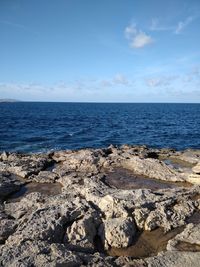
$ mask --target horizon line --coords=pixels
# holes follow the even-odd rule
[[[36,100],[24,100],[6,99],[0,99],[0,103],[75,103],[82,104],[80,103],[91,104],[200,104],[200,102],[126,102],[108,101],[109,102],[105,101],[54,101]],[[11,100],[13,101],[8,101]]]

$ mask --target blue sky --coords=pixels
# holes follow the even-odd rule
[[[46,101],[141,102],[200,102],[200,0],[194,0],[106,0],[29,0],[0,0],[0,98],[15,98],[23,100]]]

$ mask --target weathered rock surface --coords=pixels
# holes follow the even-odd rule
[[[188,224],[182,233],[177,235],[175,238],[169,241],[167,246],[167,250],[172,251],[182,251],[186,250],[199,251],[200,253],[200,224],[195,224],[197,225],[192,224]]]
[[[115,247],[119,248],[124,247],[128,247],[133,241],[133,239],[136,233],[136,228],[134,223],[132,219],[130,218],[125,218],[127,219],[121,218],[115,218],[113,219],[109,219],[103,222],[99,229],[99,234],[104,244],[105,249],[107,249],[110,247]]]
[[[198,164],[193,167],[192,170],[194,173],[199,174],[200,174],[200,162],[198,162]],[[199,160],[200,160],[200,159],[199,158]]]
[[[145,146],[131,146],[125,145],[121,147],[110,146],[104,149],[84,149],[76,151],[60,151],[47,154],[29,155],[3,152],[0,157],[0,266],[12,267],[19,266],[113,266],[200,266],[200,227],[200,220],[196,225],[188,224],[189,219],[200,210],[200,188],[197,181],[199,175],[198,164],[200,157],[200,151],[190,150],[179,152],[169,149],[150,149]],[[130,246],[134,246],[134,243],[142,231],[151,231],[157,228],[163,228],[165,232],[180,228],[182,232],[168,241],[167,247],[162,253],[146,258],[134,260],[128,257],[111,257],[106,255],[106,250],[112,247],[125,249]],[[172,184],[176,183],[176,187],[151,189],[147,186],[141,189],[123,189],[109,186],[107,173],[112,171],[116,168],[127,168],[133,173],[148,178],[161,181],[166,181]],[[57,194],[45,195],[40,192],[31,193],[25,196],[22,192],[19,199],[14,202],[9,197],[11,193],[20,189],[24,182],[33,182],[43,186],[49,183],[53,186],[55,182],[63,184],[61,190]],[[160,160],[172,159],[176,161],[176,166]],[[22,176],[23,180],[18,179],[17,175]],[[179,163],[181,168],[176,168]]]
[[[195,174],[194,173],[190,174],[187,178],[187,181],[193,184],[200,185],[200,175],[199,174]]]
[[[161,180],[165,180],[175,182],[180,181],[184,181],[184,180],[179,173],[172,169],[163,162],[159,161],[160,160],[150,158],[144,159],[138,158],[140,157],[135,156],[130,159],[123,162],[123,167],[127,168],[133,171],[137,174],[147,176],[145,177],[153,178]]]

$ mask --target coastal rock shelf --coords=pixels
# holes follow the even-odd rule
[[[30,154],[8,153],[4,152],[0,154],[0,266],[6,267],[23,266],[154,266],[182,266],[200,266],[200,150],[175,151],[171,149],[152,149],[145,146],[131,146],[126,145],[119,147],[110,146],[104,149],[89,149],[60,151],[44,154]]]

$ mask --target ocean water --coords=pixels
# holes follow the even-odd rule
[[[105,147],[111,144],[121,145],[122,144],[145,144],[151,147],[167,147],[174,148],[179,150],[187,148],[200,148],[200,104],[140,104],[94,103],[57,103],[19,102],[17,103],[0,103],[0,151],[39,152],[52,150],[69,149],[76,149],[86,147]]]

